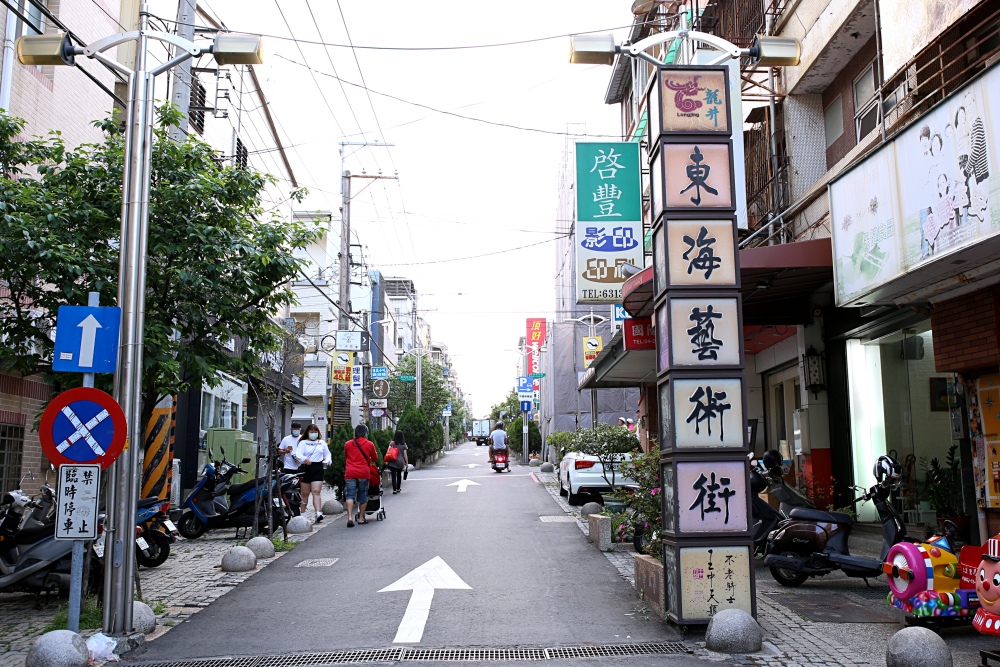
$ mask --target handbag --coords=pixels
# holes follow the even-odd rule
[[[369,466],[369,481],[371,485],[373,483],[377,486],[380,482],[380,473],[377,466],[373,461],[369,460],[367,456],[355,438],[353,441],[356,446]]]
[[[391,444],[386,453],[384,457],[384,462],[388,463],[396,461],[398,457],[399,453],[398,447],[395,446],[395,444]]]

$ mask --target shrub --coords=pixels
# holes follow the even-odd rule
[[[660,479],[660,454],[658,446],[654,446],[650,452],[634,453],[631,460],[622,464],[623,471],[635,481],[638,487],[633,493],[626,489],[616,489],[615,496],[625,503],[627,509],[634,512],[633,521],[642,525],[643,532],[650,536],[649,555],[659,558],[662,553],[661,533],[662,521],[662,489]]]
[[[507,429],[511,451],[520,454],[523,452],[523,425],[522,418],[518,417]],[[529,454],[541,452],[542,440],[541,434],[537,424],[533,421],[529,421]]]
[[[566,448],[567,452],[572,446],[572,442],[574,433],[566,431],[561,431],[550,434],[547,439],[547,445],[554,447],[557,455],[557,460],[561,460],[562,456],[562,450]]]
[[[344,492],[346,461],[344,444],[353,438],[353,429],[348,422],[337,426],[332,435],[328,445],[330,449],[332,463],[324,472],[324,479],[331,487],[336,487],[338,499],[344,500]]]
[[[620,462],[624,461],[625,455],[631,452],[640,451],[640,444],[636,435],[619,426],[600,423],[594,428],[577,431],[573,436],[572,449],[588,455],[597,457],[601,462],[605,481],[613,488],[616,475],[615,468]],[[607,475],[610,470],[610,479]]]

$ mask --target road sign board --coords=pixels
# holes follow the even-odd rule
[[[388,366],[373,366],[371,369],[371,380],[387,380],[389,376]]]
[[[112,307],[60,306],[58,310],[56,336],[54,347],[52,369],[57,372],[110,373],[115,371],[118,353],[121,308]]]
[[[517,389],[518,393],[527,392],[532,391],[532,385],[531,378],[527,376],[519,376],[517,379]]]
[[[387,399],[381,398],[383,399],[368,399],[368,408],[387,408]]]
[[[442,409],[442,417],[448,417],[452,416],[452,414],[451,410],[444,409],[443,411]]]
[[[372,417],[381,417],[385,415],[385,410],[380,408],[370,409],[370,413]]]
[[[384,399],[384,398],[388,397],[390,390],[390,383],[384,379],[374,381],[372,391],[375,397]]]
[[[530,377],[534,380],[541,379],[545,377],[547,375],[544,373],[532,373]]]
[[[100,465],[60,465],[58,470],[57,499],[55,530],[55,539],[74,540],[92,540],[97,538],[99,494]]]
[[[364,384],[363,375],[363,367],[359,365],[352,366],[352,379],[351,383],[352,389],[360,390],[363,389]]]
[[[520,401],[520,406],[521,412],[530,412],[532,408],[532,401]]]
[[[400,381],[407,382],[415,382],[415,376],[409,375],[402,375],[400,376],[399,377]]]
[[[613,318],[615,322],[621,322],[629,317],[622,304],[615,304],[613,307]]]
[[[42,449],[48,460],[57,465],[97,464],[103,469],[111,465],[123,450],[126,439],[126,418],[120,406],[109,394],[94,388],[80,387],[63,392],[53,399],[42,414],[39,429],[39,438]]]
[[[335,346],[337,350],[354,351],[363,351],[369,349],[369,344],[370,336],[368,332],[360,330],[352,331],[342,330],[335,333]]]
[[[518,392],[518,400],[522,402],[527,401],[531,401],[534,397],[534,393],[530,391],[526,392]]]
[[[339,366],[350,366],[353,359],[353,355],[349,352],[340,351],[336,354],[333,359],[334,365]]]

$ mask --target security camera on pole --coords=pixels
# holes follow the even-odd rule
[[[218,65],[262,64],[262,42],[260,36],[219,33],[212,43],[200,45],[175,35],[149,29],[149,4],[142,2],[139,12],[138,29],[102,38],[85,47],[74,46],[66,33],[21,36],[16,43],[18,60],[25,65],[74,65],[76,55],[97,60],[128,77],[129,92],[125,118],[125,150],[118,303],[121,310],[120,347],[114,381],[114,396],[123,409],[127,422],[127,436],[124,453],[111,468],[107,494],[105,582],[103,631],[112,635],[127,635],[133,630],[134,550],[131,546],[136,517],[143,436],[141,394],[148,224],[155,77],[192,57],[212,53]],[[150,38],[175,47],[175,56],[158,67],[147,69],[148,42]],[[108,50],[134,40],[136,44],[135,70],[130,69],[103,54]]]

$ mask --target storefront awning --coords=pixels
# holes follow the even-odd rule
[[[653,283],[653,267],[651,266],[628,278],[623,285],[623,307],[631,317],[650,317],[653,313],[654,288]]]
[[[833,282],[831,242],[829,238],[752,248],[740,250],[740,270],[744,325],[782,325],[805,324],[811,320],[810,295]]]
[[[656,356],[653,350],[625,351],[622,331],[618,331],[591,364],[578,384],[578,389],[623,388],[637,387],[646,382],[654,382],[656,374]]]

